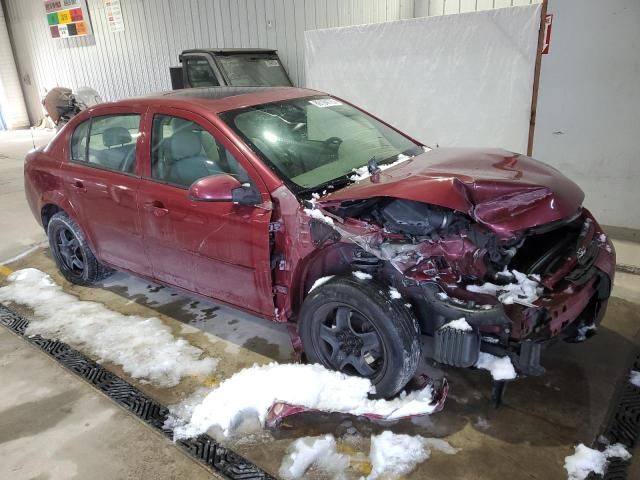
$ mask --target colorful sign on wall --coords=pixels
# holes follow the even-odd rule
[[[47,16],[47,21],[50,31],[51,37],[55,39],[60,38],[71,38],[89,35],[92,33],[85,0],[44,0],[45,11]]]

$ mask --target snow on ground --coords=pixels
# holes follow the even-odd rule
[[[587,478],[591,472],[601,475],[605,474],[608,463],[608,459],[612,457],[618,457],[624,460],[630,459],[631,455],[622,444],[618,443],[607,447],[604,451],[595,450],[587,447],[583,444],[576,445],[574,454],[566,457],[564,467],[568,474],[568,480],[583,480]]]
[[[316,288],[322,285],[327,282],[332,278],[335,276],[331,275],[329,276],[322,277],[316,280],[310,289],[309,292],[313,291]]]
[[[466,321],[465,317],[455,320],[453,320],[447,323],[440,328],[442,329],[447,328],[458,329],[456,330],[467,331],[471,331],[472,329],[471,325]]]
[[[309,468],[313,466],[331,475],[332,478],[340,477],[349,465],[349,456],[337,453],[335,438],[330,434],[319,437],[307,437],[299,438],[291,444],[279,470],[279,475],[286,480],[291,480],[301,478]]]
[[[357,415],[372,414],[379,415],[387,419],[395,419],[409,415],[428,414],[434,412],[433,392],[430,387],[403,395],[391,400],[372,400],[367,397],[373,387],[369,379],[352,376],[329,370],[319,365],[287,364],[272,363],[267,365],[256,365],[239,371],[212,390],[202,402],[192,407],[192,413],[175,431],[176,438],[190,438],[202,433],[215,426],[219,427],[228,436],[245,415],[257,415],[262,426],[269,409],[276,401],[323,411]]]
[[[334,225],[334,220],[330,217],[325,215],[319,210],[315,208],[311,209],[305,208],[304,213],[313,218],[321,221],[329,225]]]
[[[640,371],[631,370],[630,375],[630,383],[635,386],[640,388]]]
[[[427,438],[402,434],[395,434],[389,430],[371,437],[371,443],[370,458],[372,466],[372,471],[366,480],[372,480],[382,477],[389,479],[398,478],[409,473],[418,465],[430,457],[432,449],[441,451],[447,454],[454,454],[459,451],[443,440]]]
[[[484,352],[480,352],[476,368],[484,369],[490,371],[493,379],[498,381],[515,379],[517,375],[509,356],[502,357],[498,357]]]
[[[370,177],[370,174],[368,168],[368,164],[358,168],[353,169],[354,174],[348,178],[352,181],[358,182]],[[389,164],[385,164],[377,165],[381,172],[402,163],[411,158],[413,158],[404,154],[400,153],[397,157],[396,161]]]
[[[373,278],[372,275],[361,271],[356,271],[352,272],[355,277],[361,280],[369,280]]]
[[[396,479],[411,472],[416,466],[429,458],[434,449],[450,455],[456,454],[459,450],[442,439],[396,434],[390,431],[385,431],[381,434],[371,436],[370,442],[369,461],[372,470],[365,480],[374,480],[380,478],[391,480]],[[287,454],[283,459],[279,472],[280,476],[286,480],[301,479],[310,468],[316,468],[328,474],[332,478],[345,478],[347,469],[353,464],[357,463],[358,457],[338,453],[334,435],[328,434],[320,437],[305,437],[295,440],[290,446]],[[352,442],[354,437],[350,437]]]
[[[38,318],[31,321],[25,333],[30,336],[36,335],[59,340],[82,348],[101,361],[108,361],[122,366],[125,371],[134,378],[149,381],[160,386],[175,386],[184,377],[194,375],[209,375],[215,370],[218,360],[210,357],[202,357],[203,351],[181,338],[174,337],[170,328],[154,317],[149,318],[133,315],[128,316],[111,310],[99,303],[80,300],[76,297],[66,293],[45,272],[30,268],[12,273],[8,278],[10,284],[0,289],[0,301],[10,301],[28,306],[33,309]]]
[[[497,285],[487,282],[480,286],[474,285],[467,285],[466,289],[472,292],[496,296],[501,303],[506,304],[511,304],[516,303],[529,306],[539,298],[543,290],[539,284],[540,280],[540,276],[535,274],[528,276],[515,270],[510,272],[517,282],[504,285]]]

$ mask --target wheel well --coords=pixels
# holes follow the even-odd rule
[[[41,213],[42,224],[46,232],[48,224],[53,215],[63,210],[57,206],[53,204],[47,204],[42,208]]]

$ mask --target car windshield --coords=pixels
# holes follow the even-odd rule
[[[372,160],[378,165],[390,164],[422,152],[422,147],[406,137],[360,110],[343,102],[328,96],[316,96],[255,106],[228,112],[222,115],[223,120],[242,137],[261,158],[297,193],[312,191],[332,184],[334,187],[351,179],[356,179]]]
[[[216,57],[219,65],[226,75],[231,86],[291,86],[291,83],[276,54],[244,54],[224,55]]]

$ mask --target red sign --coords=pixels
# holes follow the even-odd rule
[[[544,27],[543,39],[543,43],[542,54],[548,54],[550,49],[551,34],[553,15],[548,13],[545,18]]]
[[[80,8],[77,8],[70,10],[71,18],[73,22],[81,21],[83,18],[82,9]]]

